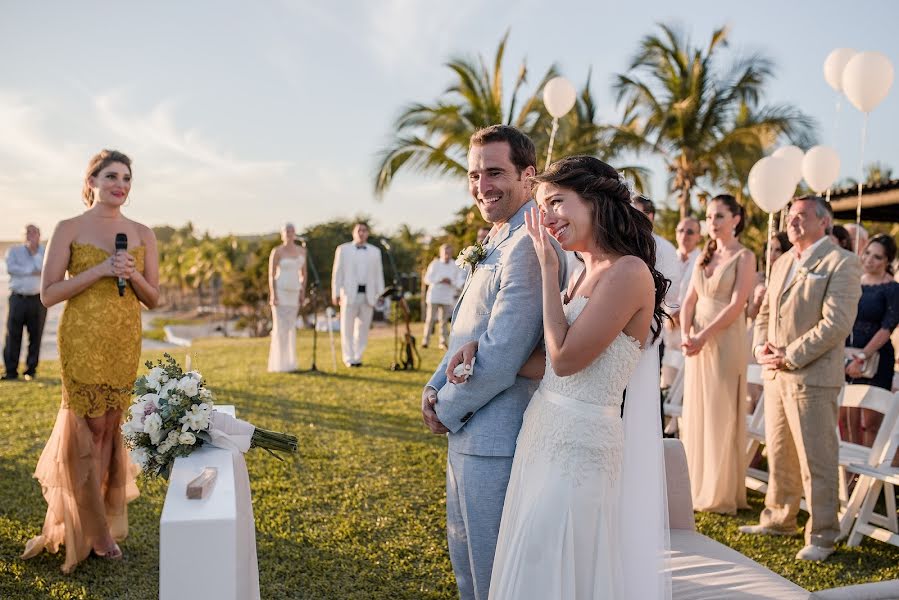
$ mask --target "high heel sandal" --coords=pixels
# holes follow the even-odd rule
[[[99,558],[106,560],[123,560],[123,553],[121,549],[115,542],[112,547],[107,549],[104,553],[100,553],[93,549],[93,554]]]

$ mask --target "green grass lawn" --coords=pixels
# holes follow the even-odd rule
[[[391,372],[383,368],[392,361],[391,340],[377,331],[366,354],[366,367],[350,370],[341,366],[336,374],[266,374],[268,340],[227,339],[198,342],[192,350],[193,366],[203,373],[221,404],[236,404],[239,416],[266,428],[292,432],[299,436],[299,453],[282,463],[261,451],[253,451],[248,459],[253,495],[261,587],[263,598],[423,599],[456,597],[444,534],[444,493],[445,440],[426,433],[419,414],[420,389],[441,356],[436,348],[423,351],[424,369],[419,372]],[[121,598],[150,599],[158,596],[158,522],[165,491],[164,481],[140,481],[141,495],[130,507],[131,535],[122,545],[126,557],[122,564],[88,559],[70,577],[60,574],[61,557],[45,554],[26,562],[18,558],[26,540],[40,531],[46,505],[31,474],[55,418],[60,396],[58,362],[43,363],[37,382],[0,384],[0,598],[115,599]],[[731,546],[803,586],[812,589],[899,577],[899,549],[868,540],[858,549],[842,549],[823,566],[792,561],[801,540],[741,538],[735,527],[755,520],[762,500],[753,497],[753,510],[741,512],[736,518],[702,515],[697,521],[701,531]],[[307,367],[311,338],[303,332],[298,343],[302,367]],[[331,369],[326,337],[320,339],[318,367]]]

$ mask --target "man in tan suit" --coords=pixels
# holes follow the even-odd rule
[[[805,547],[797,553],[796,559],[821,561],[830,556],[839,533],[837,402],[840,389],[844,382],[844,344],[854,322],[861,293],[859,260],[856,256],[831,242],[825,232],[830,224],[830,217],[822,197],[795,200],[789,210],[787,234],[794,247],[773,264],[768,288],[755,324],[754,353],[759,363],[763,365],[765,425],[770,479],[760,524],[739,527],[745,534],[792,535],[796,533],[796,519],[801,498],[805,495],[810,515],[805,531]]]

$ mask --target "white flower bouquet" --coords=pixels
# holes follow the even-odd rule
[[[200,373],[196,371],[184,372],[173,357],[166,353],[155,365],[149,361],[145,364],[149,372],[135,380],[134,395],[128,418],[122,426],[126,446],[130,449],[132,458],[146,475],[168,477],[175,457],[186,456],[205,442],[220,447],[245,452],[252,447],[289,452],[297,452],[297,438],[292,435],[260,429],[247,422],[215,410],[214,395],[206,386]]]
[[[487,256],[486,249],[481,242],[476,242],[476,243],[463,249],[458,256],[455,263],[458,267],[463,268],[467,265],[472,270]]]

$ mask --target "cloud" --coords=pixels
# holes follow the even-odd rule
[[[6,167],[2,175],[8,183],[21,177],[34,177],[41,171],[45,176],[67,172],[78,164],[84,148],[82,144],[74,144],[53,136],[46,131],[54,111],[54,107],[41,104],[25,95],[0,91],[0,141],[0,156],[4,157],[3,163]]]
[[[383,69],[387,71],[394,71],[399,68],[407,69],[411,66],[418,68],[430,68],[446,59],[447,50],[451,48],[459,37],[458,33],[472,12],[478,9],[478,4],[469,0],[459,2],[441,3],[421,2],[417,0],[385,0],[377,3],[366,3],[362,6],[368,13],[364,31],[365,39]]]
[[[225,173],[245,175],[264,174],[283,171],[291,165],[286,161],[256,161],[241,159],[223,151],[204,138],[201,132],[194,128],[180,129],[175,118],[176,101],[169,99],[160,101],[145,114],[128,114],[120,108],[123,95],[117,91],[93,97],[93,103],[100,125],[125,142],[128,146],[160,155],[170,154],[180,162],[186,159],[196,165]]]

